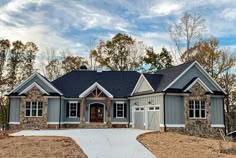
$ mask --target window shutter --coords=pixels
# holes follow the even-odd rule
[[[80,117],[80,103],[77,103],[77,117]]]
[[[126,119],[127,115],[127,103],[124,103],[124,116]]]
[[[113,118],[116,118],[116,103],[114,103],[113,106]]]
[[[69,102],[67,102],[66,113],[66,117],[69,117]]]

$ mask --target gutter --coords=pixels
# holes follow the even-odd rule
[[[60,96],[60,103],[59,116],[59,130],[61,127],[61,94]]]
[[[6,124],[7,127],[7,131],[9,129],[9,125],[10,117],[10,97],[8,97],[8,111],[7,122],[7,126]]]
[[[166,126],[165,113],[165,102],[166,92],[164,92],[164,94],[163,98],[164,96],[163,101],[163,105],[164,117],[164,121],[163,119],[164,123],[164,132],[166,132]]]

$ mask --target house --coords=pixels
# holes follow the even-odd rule
[[[153,129],[163,131],[183,131],[191,133],[210,133],[214,134],[218,133],[218,129],[224,129],[224,100],[225,92],[208,74],[200,65],[197,61],[193,61],[159,71],[154,74],[141,74],[135,71],[91,71],[87,70],[73,71],[62,76],[51,82],[38,73],[34,74],[11,91],[8,95],[10,99],[10,110],[9,123],[11,128],[18,128],[25,129],[36,128],[85,127],[130,127],[144,129]]]

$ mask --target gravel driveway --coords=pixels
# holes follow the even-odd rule
[[[24,130],[10,135],[13,136],[65,136],[70,137],[75,140],[84,151],[89,158],[154,158],[155,156],[141,144],[136,140],[136,136],[149,131],[134,129],[69,129],[65,130]]]

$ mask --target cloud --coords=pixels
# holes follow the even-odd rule
[[[156,5],[152,7],[151,7],[150,11],[150,15],[155,16],[164,16],[169,15],[169,14],[180,10],[181,8],[182,10],[182,5],[179,3],[175,3],[163,2],[165,3],[161,3]]]

